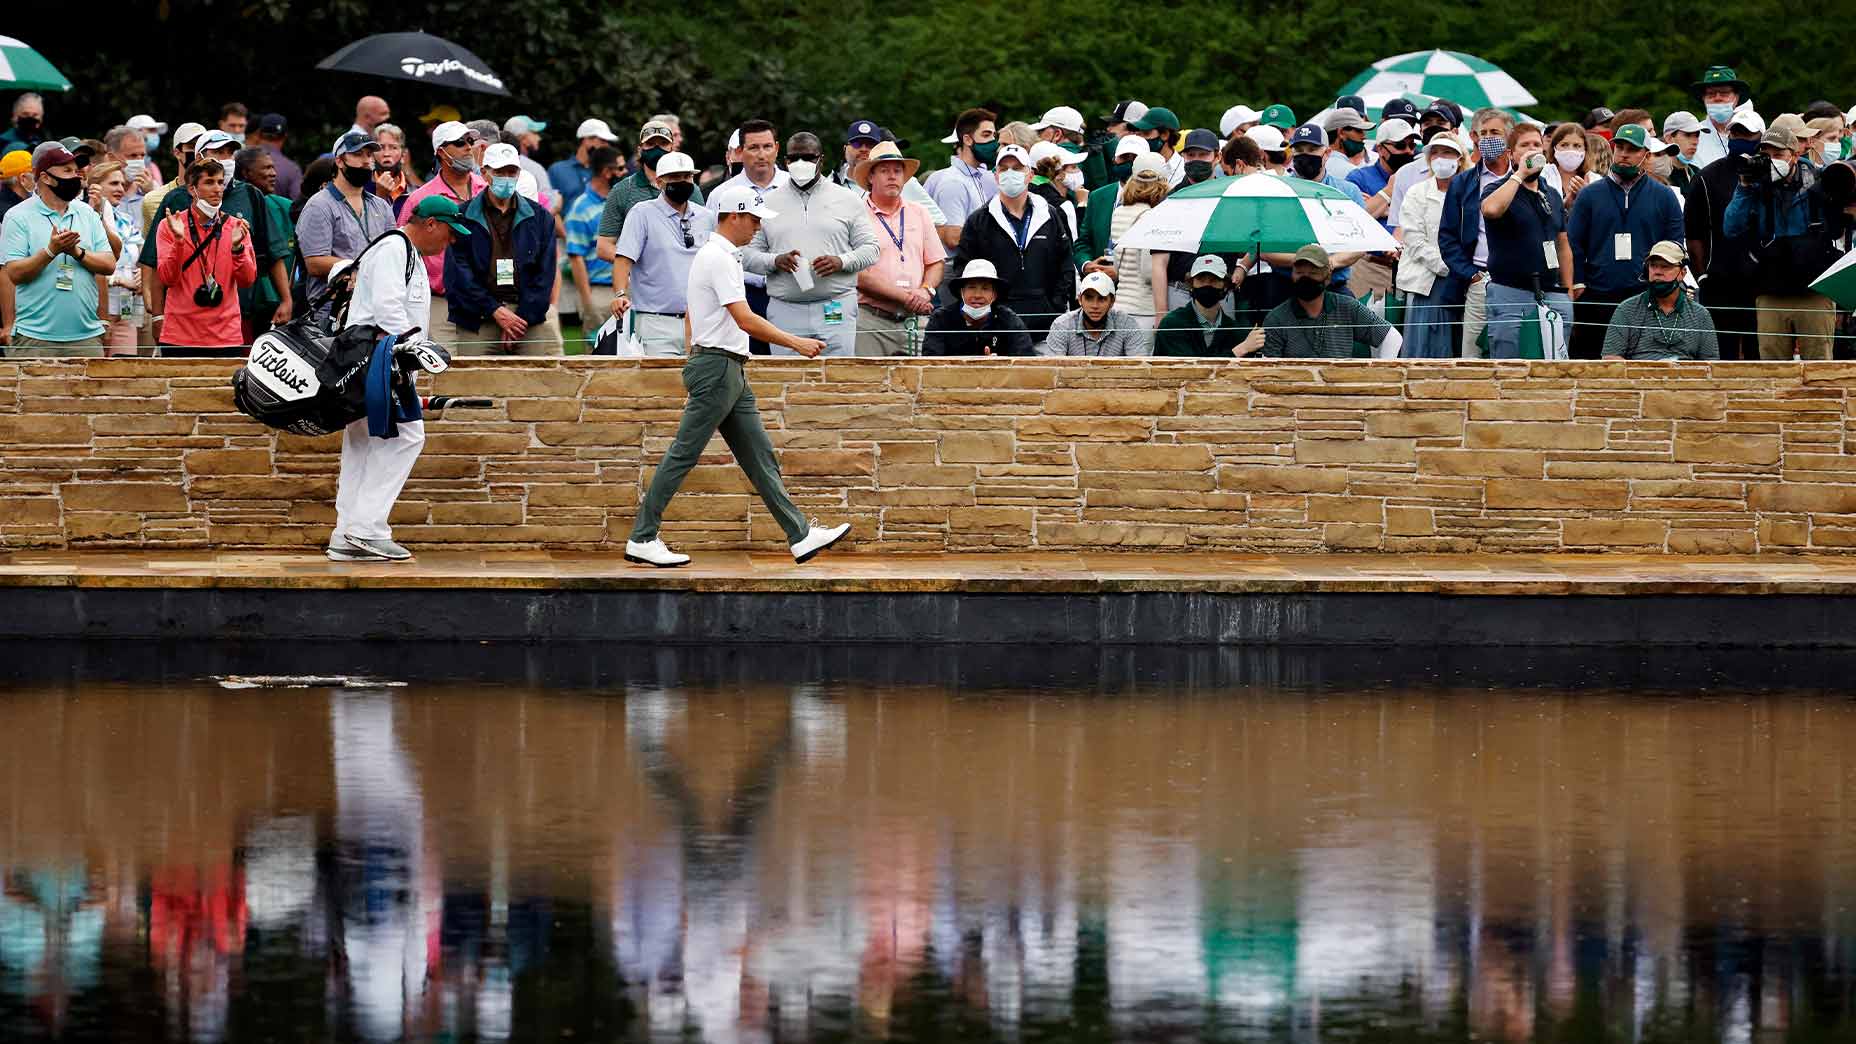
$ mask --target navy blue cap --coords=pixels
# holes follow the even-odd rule
[[[1416,125],[1420,119],[1420,112],[1416,105],[1408,99],[1400,97],[1388,101],[1383,108],[1381,119],[1401,118]],[[1364,113],[1366,110],[1355,110]]]
[[[336,157],[372,149],[378,150],[380,146],[376,140],[363,132],[351,130],[342,135],[336,142],[332,152]]]
[[[267,134],[284,134],[287,129],[287,122],[285,117],[278,113],[267,113],[260,117],[257,124],[257,132]]]
[[[1336,109],[1348,108],[1364,115],[1367,111],[1367,107],[1362,96],[1356,95],[1342,95],[1337,98],[1331,108]]]
[[[872,121],[864,120],[857,120],[850,124],[847,130],[845,140],[848,143],[856,141],[868,141],[874,144],[881,140],[882,129]]]
[[[1461,125],[1461,113],[1449,102],[1442,100],[1438,100],[1425,109],[1421,115],[1424,118],[1436,117],[1443,120],[1451,129]]]
[[[1289,140],[1288,146],[1293,147],[1297,145],[1313,145],[1323,147],[1328,145],[1327,135],[1324,129],[1317,124],[1309,123],[1296,128]]]
[[[1220,151],[1222,143],[1216,134],[1209,129],[1201,128],[1196,128],[1187,132],[1181,151],[1200,149],[1216,152]]]

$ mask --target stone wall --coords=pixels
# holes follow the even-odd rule
[[[1344,362],[1332,364],[1118,360],[755,360],[750,372],[795,501],[822,520],[853,520],[858,548],[907,551],[1126,548],[1409,552],[1631,550],[1702,554],[1856,548],[1856,456],[1850,455],[1856,364],[1701,364]],[[121,359],[64,362],[0,361],[0,545],[11,547],[302,546],[327,539],[340,437],[313,440],[279,435],[235,413],[224,363]],[[626,537],[640,488],[675,431],[684,395],[675,361],[466,361],[430,383],[432,392],[497,397],[496,409],[453,412],[428,424],[428,445],[394,515],[397,538],[415,546],[617,548]],[[678,548],[779,547],[779,532],[717,439],[668,512],[665,535]]]

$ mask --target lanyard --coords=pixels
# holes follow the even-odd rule
[[[1030,231],[1031,211],[1029,205],[1022,220],[1012,218],[1010,212],[1005,210],[1002,205],[1001,210],[1005,215],[1012,229],[1015,239],[1018,252],[1022,255],[1026,248]]]
[[[903,251],[906,234],[906,205],[899,206],[899,217],[900,231],[892,230],[883,214],[872,203],[871,210],[887,234],[899,251]]]

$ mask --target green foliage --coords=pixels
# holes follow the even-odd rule
[[[349,122],[353,98],[372,90],[387,97],[402,125],[440,101],[500,119],[521,111],[556,124],[547,151],[559,150],[579,119],[597,114],[622,131],[656,111],[677,111],[699,160],[715,162],[728,129],[752,115],[772,119],[783,131],[814,127],[830,142],[852,118],[871,118],[895,129],[931,167],[947,153],[939,143],[959,109],[997,103],[1006,119],[1034,120],[1049,104],[1072,104],[1094,119],[1121,97],[1168,105],[1189,125],[1213,125],[1229,104],[1284,101],[1305,117],[1330,102],[1337,88],[1378,57],[1439,46],[1477,54],[1509,70],[1541,100],[1526,111],[1547,120],[1577,116],[1594,105],[1699,110],[1687,87],[1708,64],[1731,63],[1752,85],[1767,117],[1822,97],[1848,105],[1856,81],[1856,56],[1835,44],[1821,6],[1798,0],[1757,0],[1709,9],[1670,0],[1499,3],[1492,0],[1414,0],[1380,6],[1351,0],[1241,0],[1227,4],[948,0],[928,4],[716,2],[693,6],[569,0],[439,0],[383,6],[375,0],[284,0],[240,6],[208,0],[171,0],[114,10],[109,34],[74,35],[50,23],[9,28],[49,56],[78,86],[67,98],[51,100],[53,128],[97,134],[134,112],[148,111],[171,124],[210,117],[231,97],[291,116],[300,153],[330,139]],[[419,26],[472,48],[510,85],[514,99],[442,95],[421,84],[315,72],[319,58],[369,32]]]

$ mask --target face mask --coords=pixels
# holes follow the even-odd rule
[[[1080,170],[1072,170],[1064,175],[1064,183],[1066,187],[1072,190],[1079,190],[1085,187],[1085,179]]]
[[[1718,126],[1724,126],[1732,117],[1735,106],[1731,103],[1715,103],[1706,105],[1706,112],[1711,121]]]
[[[516,193],[518,185],[518,177],[497,176],[492,178],[490,189],[492,195],[498,199],[508,199]]]
[[[1771,176],[1773,181],[1782,181],[1792,173],[1793,165],[1791,161],[1774,158],[1771,164]]]
[[[233,140],[242,146],[246,142],[246,137],[244,133],[239,133],[230,135]]]
[[[1434,125],[1421,131],[1421,140],[1427,144],[1439,134],[1444,132],[1446,128],[1441,125]]]
[[[451,170],[457,173],[468,174],[477,171],[478,165],[474,157],[467,155],[460,158],[448,158],[446,161]]]
[[[342,177],[350,185],[359,188],[364,188],[371,185],[374,179],[373,171],[368,168],[362,167],[342,166],[340,172]]]
[[[969,318],[976,320],[980,320],[985,318],[991,314],[991,306],[975,306],[962,303],[961,309],[962,313]]]
[[[1498,137],[1483,137],[1478,139],[1478,152],[1484,162],[1493,162],[1505,154],[1507,147],[1505,139]]]
[[[203,200],[200,200],[195,202],[199,211],[206,219],[210,221],[214,219],[219,215],[221,208],[221,204],[217,203],[210,203]]]
[[[1212,176],[1213,166],[1212,161],[1187,161],[1184,166],[1185,180],[1189,183],[1198,183],[1208,180]]]
[[[1676,291],[1681,285],[1679,281],[1669,280],[1665,281],[1649,281],[1648,286],[1649,292],[1653,298],[1660,299],[1668,296]]]
[[[1322,281],[1307,277],[1298,277],[1293,280],[1292,287],[1294,295],[1299,301],[1308,302],[1321,297],[1325,289]]]
[[[1110,175],[1119,183],[1125,183],[1132,177],[1132,162],[1111,164]]]
[[[1015,199],[1023,195],[1027,189],[1028,179],[1023,171],[1017,169],[1003,172],[998,175],[998,183],[1000,192],[1009,198]]]
[[[1443,180],[1448,180],[1457,174],[1460,167],[1460,161],[1453,157],[1438,157],[1431,160],[1429,166],[1434,177]]]
[[[1674,167],[1674,160],[1667,156],[1658,156],[1653,159],[1652,166],[1655,173],[1659,176],[1666,178],[1670,175]]]
[[[1396,172],[1413,161],[1416,155],[1410,153],[1402,153],[1386,152],[1381,154],[1386,162],[1389,169]]]
[[[51,193],[57,198],[63,201],[68,202],[76,198],[82,190],[82,179],[77,177],[62,178],[52,177]]]
[[[995,140],[981,143],[973,143],[972,149],[978,162],[985,165],[991,165],[995,160],[999,147],[999,142]]]
[[[1203,308],[1209,309],[1219,304],[1225,296],[1224,288],[1217,286],[1197,286],[1192,288],[1191,295],[1194,301]]]
[[[1621,183],[1629,184],[1635,181],[1641,173],[1641,167],[1636,165],[1614,162],[1611,169]]]
[[[146,167],[146,161],[141,159],[130,160],[125,163],[125,172],[128,179],[132,182],[141,176]]]
[[[1306,180],[1319,180],[1324,166],[1324,159],[1320,154],[1306,153],[1292,156],[1291,161],[1293,169],[1298,176]]]
[[[1345,138],[1340,142],[1344,156],[1353,157],[1363,154],[1366,148],[1364,141]]]
[[[144,139],[147,150],[153,152],[157,150],[160,140],[160,135],[156,134],[146,134]]]
[[[647,168],[654,170],[659,160],[668,153],[666,149],[654,147],[641,151],[640,156],[641,163]]]
[[[1586,154],[1582,150],[1566,149],[1559,149],[1554,152],[1555,161],[1562,171],[1569,173],[1576,173],[1584,166]]]
[[[790,176],[797,185],[802,188],[810,186],[818,178],[818,167],[815,161],[804,160],[789,162],[787,169]]]
[[[679,207],[687,203],[693,197],[695,186],[693,182],[678,181],[665,183],[664,192],[666,199],[674,205]]]
[[[236,167],[235,159],[227,158],[219,161],[227,182],[229,183],[234,180]]]
[[[21,117],[16,120],[16,126],[22,135],[32,136],[39,130],[42,124],[41,120],[36,117]]]
[[[1730,155],[1749,156],[1755,153],[1758,148],[1758,141],[1749,139],[1731,139],[1728,143],[1728,151]]]

